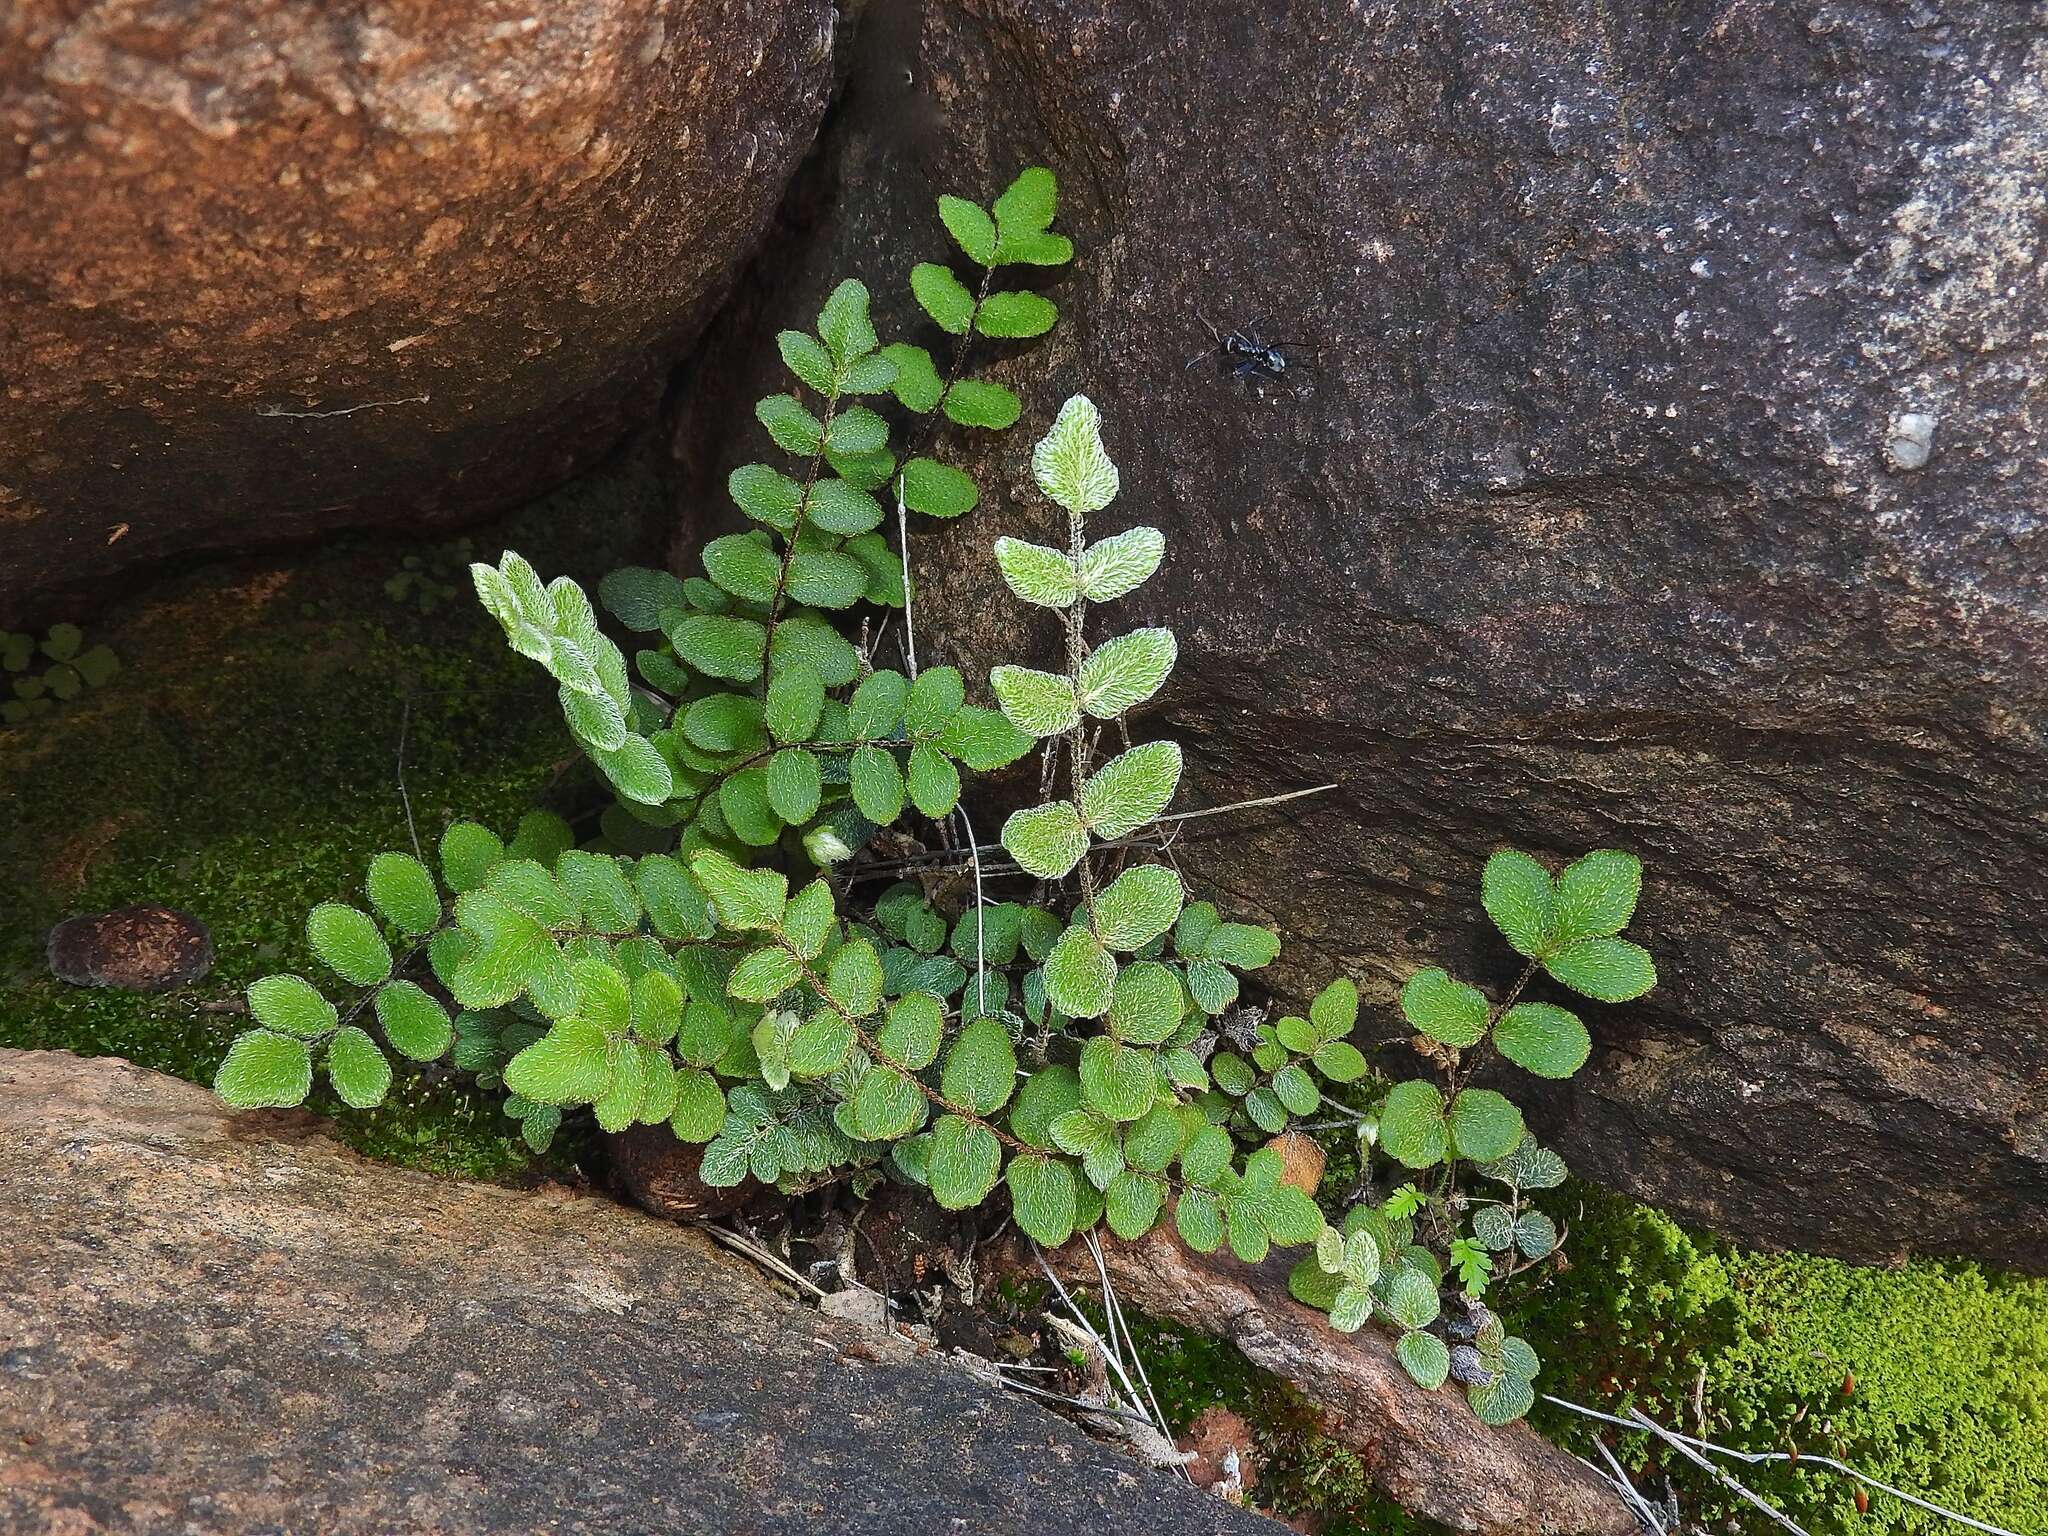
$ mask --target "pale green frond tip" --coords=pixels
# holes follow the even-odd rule
[[[1034,448],[1032,464],[1035,481],[1046,495],[1073,514],[1086,515],[1107,507],[1120,490],[1120,475],[1102,443],[1100,412],[1085,395],[1073,395],[1063,404],[1051,428]]]

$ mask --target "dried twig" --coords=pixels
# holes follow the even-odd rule
[[[1810,1453],[1746,1452],[1661,1427],[1634,1409],[1629,1418],[1603,1412],[1545,1393],[1543,1400],[1585,1417],[1626,1429],[1647,1431],[1734,1488],[1787,1529],[1797,1531],[1801,1528],[1695,1453],[1708,1452],[1755,1466],[1781,1461],[1802,1468],[1819,1466],[1843,1475],[1912,1506],[1990,1536],[2020,1536],[2017,1532],[1967,1516],[1878,1480],[1835,1458]]]
[[[720,1244],[746,1257],[783,1279],[807,1292],[815,1299],[823,1300],[827,1293],[772,1252],[740,1234],[725,1227],[703,1223],[698,1228]]]

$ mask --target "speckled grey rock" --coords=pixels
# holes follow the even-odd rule
[[[931,0],[903,42],[930,114],[892,108],[885,69],[856,79],[830,144],[784,216],[806,241],[777,246],[752,326],[735,317],[703,375],[762,386],[773,337],[847,270],[870,278],[903,326],[902,269],[945,250],[928,204],[937,190],[992,190],[1028,160],[1055,166],[1082,259],[1052,290],[1066,323],[1023,361],[993,369],[1025,393],[1024,427],[964,448],[992,495],[970,519],[920,537],[919,655],[982,670],[1051,638],[993,579],[990,538],[1052,531],[1021,451],[1071,390],[1101,403],[1126,489],[1102,527],[1154,521],[1171,540],[1164,576],[1099,624],[1171,623],[1182,661],[1151,722],[1189,744],[1189,806],[1337,780],[1342,791],[1286,812],[1190,825],[1175,856],[1228,904],[1278,920],[1292,940],[1275,979],[1301,994],[1342,968],[1368,982],[1367,1029],[1396,1036],[1395,984],[1416,966],[1447,962],[1499,984],[1513,959],[1477,918],[1476,875],[1491,846],[1633,848],[1651,868],[1638,926],[1664,977],[1647,1003],[1588,1012],[1599,1049],[1584,1081],[1546,1094],[1538,1119],[1583,1171],[1743,1237],[1874,1260],[1916,1249],[2048,1270],[2048,943],[2048,522],[2043,522],[2048,28],[2039,5],[1315,1]],[[1211,346],[1204,320],[1291,344],[1293,386],[1259,397],[1191,357]],[[702,401],[684,443],[715,449],[691,509],[718,504],[726,469],[761,442],[738,387]]]
[[[0,1050],[0,1531],[63,1533],[432,1533],[601,1532],[609,1536],[902,1536],[906,1533],[1245,1533],[1280,1528],[1137,1465],[1042,1411],[984,1388],[954,1365],[902,1353],[784,1300],[698,1235],[603,1202],[440,1180],[362,1161],[301,1114],[229,1115],[203,1089],[115,1061]]]

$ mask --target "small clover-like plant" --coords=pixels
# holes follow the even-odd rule
[[[1333,1325],[1348,1331],[1377,1315],[1401,1330],[1396,1350],[1409,1375],[1428,1388],[1455,1378],[1482,1420],[1498,1425],[1523,1415],[1533,1401],[1536,1356],[1522,1340],[1507,1336],[1481,1300],[1490,1288],[1554,1254],[1562,1241],[1554,1218],[1529,1203],[1531,1193],[1561,1184],[1568,1173],[1561,1158],[1533,1141],[1514,1102],[1496,1090],[1471,1086],[1472,1076],[1494,1055],[1538,1077],[1568,1079],[1588,1061],[1592,1039],[1582,1019],[1565,1006],[1522,998],[1539,970],[1572,991],[1602,1002],[1627,1002],[1648,992],[1657,978],[1648,952],[1618,935],[1633,915],[1641,885],[1640,861],[1614,849],[1591,852],[1555,875],[1527,854],[1503,849],[1487,862],[1480,887],[1485,912],[1526,963],[1501,1004],[1438,968],[1419,971],[1403,988],[1399,1004],[1425,1055],[1440,1065],[1441,1078],[1396,1082],[1362,1128],[1361,1149],[1368,1161],[1376,1150],[1403,1170],[1434,1175],[1427,1190],[1407,1181],[1376,1207],[1362,1205],[1347,1215],[1342,1243],[1329,1238],[1290,1278],[1296,1297],[1330,1311]],[[1441,1319],[1440,1293],[1452,1283],[1469,1326]],[[1467,1170],[1505,1191],[1499,1195],[1460,1188]],[[1361,1263],[1363,1233],[1375,1238],[1382,1263]],[[1420,1305],[1425,1281],[1431,1306]]]
[[[39,643],[32,634],[11,632],[0,634],[0,668],[10,675],[10,697],[0,702],[0,725],[19,725],[52,712],[60,702],[72,701],[88,690],[104,686],[119,670],[118,657],[105,643],[85,648],[83,631],[77,625],[62,623],[53,625]]]

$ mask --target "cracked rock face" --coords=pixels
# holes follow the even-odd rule
[[[1476,907],[1479,866],[1500,842],[1558,857],[1605,844],[1636,850],[1650,869],[1637,927],[1664,979],[1643,1004],[1586,1010],[1598,1046],[1590,1071],[1567,1089],[1517,1086],[1577,1169],[1742,1238],[1870,1259],[1945,1250],[2048,1271],[2048,953],[2040,916],[2048,906],[2048,544],[2041,508],[2048,39],[2029,7],[1446,4],[932,0],[903,28],[932,121],[907,137],[856,91],[789,214],[811,243],[763,270],[770,297],[711,363],[754,386],[701,406],[683,441],[719,447],[694,505],[720,504],[725,470],[764,451],[747,403],[768,389],[773,330],[807,316],[842,272],[868,276],[909,326],[900,273],[945,248],[928,209],[938,190],[994,191],[1024,162],[1052,164],[1082,259],[1051,291],[1064,314],[1054,338],[991,372],[1025,394],[1021,429],[952,447],[987,489],[974,515],[919,536],[919,654],[983,676],[992,661],[1052,661],[1051,636],[1005,594],[987,554],[997,531],[1064,544],[1025,473],[1026,446],[1076,389],[1102,405],[1125,487],[1100,529],[1155,522],[1170,539],[1163,577],[1101,617],[1094,632],[1170,623],[1182,660],[1147,725],[1189,746],[1188,807],[1338,780],[1320,801],[1186,828],[1175,855],[1196,880],[1289,936],[1275,980],[1302,997],[1339,969],[1367,983],[1366,1030],[1401,1035],[1392,996],[1413,969],[1440,962],[1500,989],[1514,972]],[[1204,321],[1282,344],[1295,367],[1262,397],[1191,357],[1213,346]]]
[[[758,237],[822,110],[835,19],[829,0],[391,0],[343,9],[314,0],[21,0],[0,35],[0,614],[184,552],[302,538],[357,524],[443,525],[537,495],[589,462],[649,413],[663,376]]]

